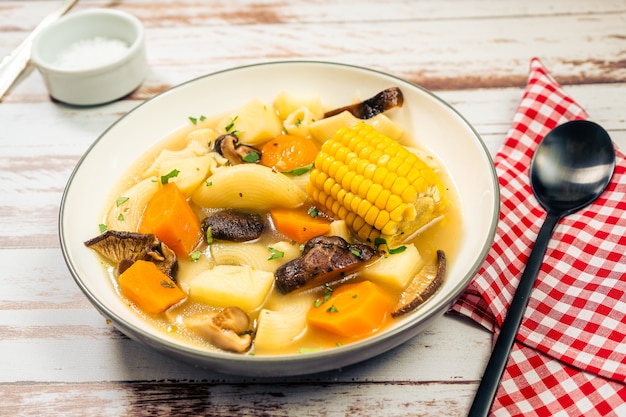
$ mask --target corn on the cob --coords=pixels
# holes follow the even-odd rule
[[[346,221],[361,240],[372,242],[378,237],[385,238],[390,245],[400,243],[430,221],[441,215],[446,205],[445,188],[436,172],[418,157],[394,140],[382,134],[363,122],[354,126],[340,129],[334,136],[323,144],[307,185],[307,194],[329,215]]]

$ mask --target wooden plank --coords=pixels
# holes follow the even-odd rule
[[[528,60],[534,56],[541,57],[563,84],[623,82],[626,78],[626,55],[624,23],[626,8],[623,3],[607,1],[592,5],[588,2],[563,2],[505,3],[486,1],[436,6],[431,2],[386,4],[371,1],[362,6],[339,3],[274,4],[239,6],[223,4],[211,8],[197,3],[152,7],[144,2],[119,4],[118,8],[134,12],[146,25],[149,60],[154,70],[132,98],[145,99],[176,84],[217,70],[264,61],[295,59],[329,60],[379,69],[436,90],[522,86],[525,82]],[[29,102],[48,99],[38,74],[31,70],[5,100]],[[10,30],[0,45],[0,54],[7,54],[25,34]],[[109,3],[95,2],[78,8],[109,5]],[[11,21],[3,20],[0,26],[13,27]],[[347,21],[337,21],[337,16],[349,16]],[[374,24],[382,19],[386,25]]]
[[[399,382],[382,384],[354,381],[342,383],[322,384],[301,382],[268,385],[252,384],[238,384],[232,385],[191,382],[136,382],[80,384],[19,384],[0,387],[3,398],[3,413],[22,416],[61,415],[66,417],[90,415],[147,417],[157,415],[180,416],[184,415],[225,417],[240,416],[341,416],[368,417],[373,415],[393,417],[420,416],[465,416],[477,384],[470,382],[459,382],[444,384]]]

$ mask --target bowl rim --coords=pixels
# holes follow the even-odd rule
[[[31,58],[33,62],[40,70],[60,76],[86,76],[100,74],[122,66],[129,61],[135,56],[142,53],[142,49],[145,42],[145,30],[141,21],[134,14],[119,10],[103,8],[94,8],[74,12],[66,15],[46,27],[37,34],[33,40],[31,46]],[[57,30],[61,27],[92,16],[106,16],[118,18],[125,23],[133,27],[136,32],[136,36],[123,54],[114,60],[98,66],[81,69],[71,68],[65,68],[43,58],[39,52],[40,46],[46,36],[53,30]]]
[[[500,189],[496,170],[489,150],[479,134],[466,118],[453,107],[434,93],[410,81],[383,71],[350,64],[319,60],[280,60],[275,61],[255,63],[223,69],[190,79],[161,92],[139,104],[108,126],[87,149],[80,158],[68,179],[62,195],[58,220],[58,230],[61,249],[66,264],[74,280],[81,290],[96,309],[126,335],[133,339],[138,340],[162,352],[171,353],[177,358],[194,365],[208,368],[208,364],[214,365],[215,361],[228,359],[221,367],[211,369],[220,373],[264,377],[270,372],[272,376],[291,376],[317,373],[350,365],[371,358],[402,344],[417,335],[427,324],[447,311],[467,287],[487,256],[496,233],[500,210]],[[427,311],[419,320],[407,320],[401,324],[376,336],[343,346],[339,349],[324,350],[300,355],[295,354],[258,356],[227,354],[220,352],[203,351],[181,344],[175,343],[169,338],[159,338],[141,329],[129,325],[115,312],[102,303],[95,294],[91,293],[79,275],[71,261],[68,247],[63,229],[67,197],[73,182],[81,167],[94,148],[113,128],[142,107],[161,97],[172,93],[182,87],[202,79],[225,73],[248,70],[255,67],[280,66],[287,65],[307,65],[333,67],[364,72],[393,79],[416,88],[437,102],[455,115],[470,131],[480,145],[482,153],[488,163],[490,174],[489,178],[492,191],[493,212],[486,242],[465,276],[447,293],[442,303],[445,309]],[[372,346],[381,346],[380,352],[374,355],[362,353]],[[327,361],[329,357],[338,358],[337,362],[341,362],[341,366],[328,366]],[[248,365],[249,369],[245,373],[240,372],[242,365]],[[283,366],[288,365],[289,371],[285,372],[279,365]]]

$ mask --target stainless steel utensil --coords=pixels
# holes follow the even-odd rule
[[[0,62],[0,101],[2,101],[3,97],[26,67],[30,59],[31,53],[31,47],[32,41],[41,30],[62,16],[76,4],[79,0],[65,0],[58,8],[44,18],[39,24],[18,47],[14,50]]]

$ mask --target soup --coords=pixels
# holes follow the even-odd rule
[[[299,97],[283,92],[270,104],[254,99],[231,112],[214,116],[190,116],[187,125],[151,149],[122,177],[103,216],[99,235],[85,243],[106,257],[109,274],[117,293],[142,317],[171,337],[207,349],[254,355],[294,354],[341,347],[379,332],[406,313],[418,308],[441,285],[446,259],[453,259],[462,226],[454,185],[438,160],[424,149],[393,119],[394,109],[402,104],[400,90],[391,88],[366,101],[327,112],[319,97]]]

